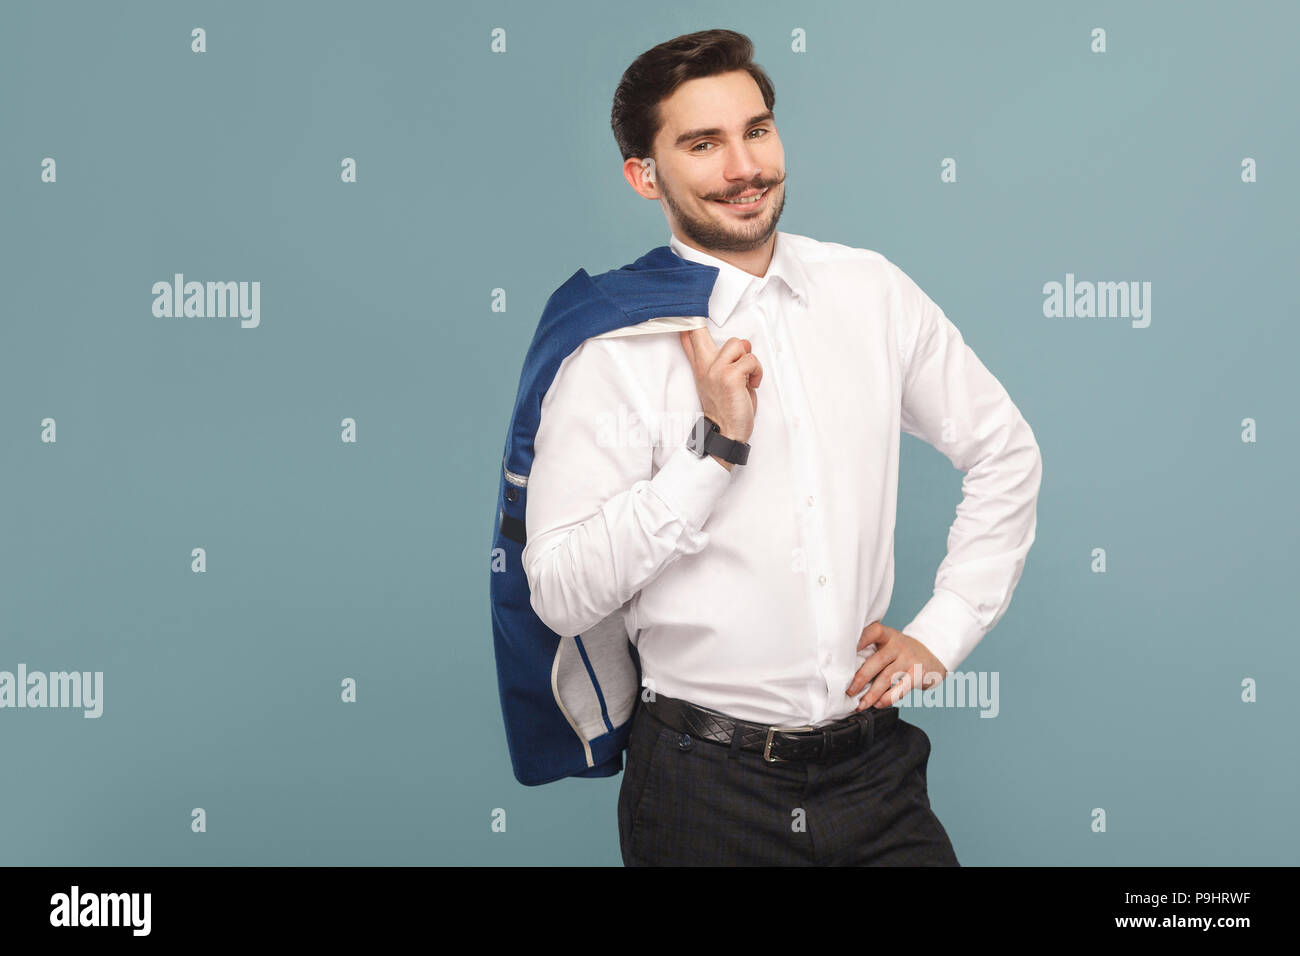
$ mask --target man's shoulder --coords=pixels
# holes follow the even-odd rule
[[[783,236],[788,239],[793,250],[801,261],[809,265],[826,265],[864,268],[870,272],[886,273],[897,268],[884,254],[876,250],[832,241],[822,240],[803,235],[783,232]]]
[[[590,398],[636,392],[638,383],[662,378],[670,363],[673,350],[681,351],[679,334],[674,331],[660,331],[659,334],[643,334],[589,337],[578,344],[560,363],[548,392],[575,391]]]

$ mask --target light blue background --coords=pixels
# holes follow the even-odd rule
[[[1297,240],[1296,8],[1280,4],[826,3],[762,3],[552,4],[98,3],[5,4],[0,15],[0,455],[0,669],[105,671],[103,718],[62,710],[0,710],[0,862],[11,864],[618,864],[616,777],[523,788],[511,777],[497,695],[488,612],[488,555],[503,442],[523,355],[548,294],[577,269],[615,269],[669,238],[661,210],[628,190],[607,120],[614,86],[633,57],[671,36],[721,25],[749,34],[772,79],[790,179],[781,229],[883,252],[919,282],[1008,390],[1034,429],[1045,460],[1036,542],[1008,614],[960,668],[1000,671],[1000,712],[908,710],[931,737],[930,797],[964,864],[1295,864],[1299,858],[1295,628]],[[960,492],[960,476],[935,449],[905,436],[891,625],[901,627],[928,597]],[[235,319],[154,319],[150,286],[177,271],[192,279],[262,281],[262,326],[243,330]],[[1151,327],[1117,319],[1044,319],[1041,286],[1072,271],[1080,279],[1152,282]],[[359,443],[339,442],[341,418],[358,419]],[[358,159],[359,183],[339,182],[342,157]],[[359,681],[357,704],[338,701],[343,676]],[[492,28],[508,30],[508,54],[488,51]],[[43,417],[58,419],[58,444],[38,440]],[[939,183],[939,162],[957,158],[958,183]],[[1239,181],[1244,156],[1259,161],[1259,183]],[[192,27],[207,29],[208,53],[190,53]],[[208,832],[190,832],[190,808],[206,808]],[[1096,26],[1108,30],[1109,53],[1088,51]],[[58,184],[39,181],[44,156],[58,161]],[[1258,420],[1258,444],[1239,441],[1244,417]],[[207,548],[207,574],[189,571],[194,546]],[[1258,680],[1258,703],[1240,702],[1242,678]],[[1092,548],[1107,549],[1108,573],[1090,572]],[[1090,832],[1091,808],[1106,808],[1108,832]],[[807,53],[789,52],[793,28],[808,31]],[[490,311],[494,287],[508,290],[508,312]],[[490,832],[494,807],[507,809],[507,832]]]

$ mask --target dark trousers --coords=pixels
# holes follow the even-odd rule
[[[893,731],[839,762],[765,762],[762,756],[682,734],[659,721],[639,699],[634,717],[618,804],[620,844],[625,865],[887,865],[960,865],[943,826],[930,808],[925,779],[931,741],[920,727],[898,719]]]

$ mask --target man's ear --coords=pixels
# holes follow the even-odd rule
[[[636,157],[628,157],[624,162],[623,171],[627,181],[644,198],[658,200],[656,185],[657,179],[654,159],[649,157],[642,158]]]

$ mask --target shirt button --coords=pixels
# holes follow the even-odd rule
[[[814,503],[814,497],[810,495],[806,498],[807,505],[812,506]]]
[[[827,581],[827,577],[824,575],[820,575],[818,581],[819,579],[819,584],[824,586]]]
[[[792,420],[793,427],[798,428],[799,426],[799,421],[800,421],[798,416],[794,416]]]

